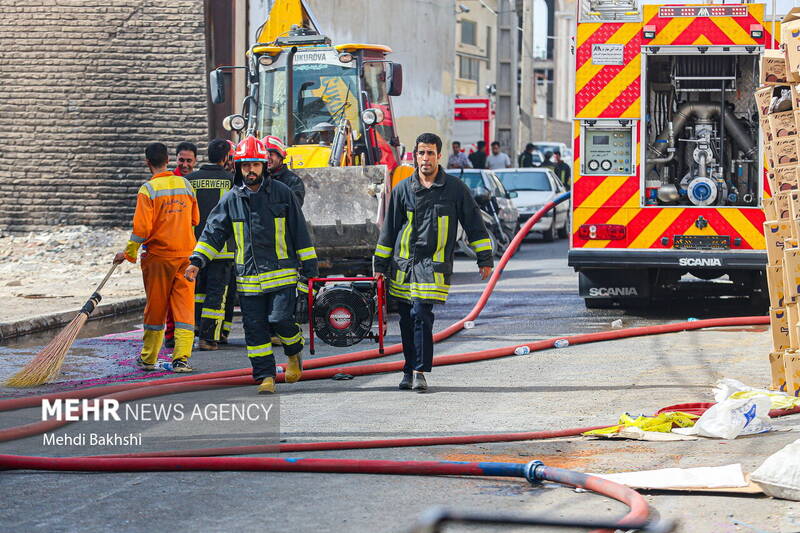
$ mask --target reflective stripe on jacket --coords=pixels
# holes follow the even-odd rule
[[[233,187],[233,175],[219,165],[213,164],[202,164],[200,169],[189,174],[186,178],[194,188],[199,206],[200,220],[199,224],[194,227],[195,237],[199,239],[205,226],[209,214],[218,203],[226,192]],[[232,239],[230,239],[216,257],[215,260],[233,260],[235,247]]]
[[[471,245],[476,251],[478,266],[493,266],[491,244],[478,207],[469,189],[461,180],[449,175],[441,168],[431,188],[424,188],[420,183],[417,173],[399,183],[392,192],[388,209],[376,248],[374,259],[375,271],[387,276],[389,294],[407,300],[420,300],[430,303],[445,303],[449,291],[458,223],[464,228]]]
[[[234,258],[237,271],[237,289],[241,295],[250,295],[276,291],[288,285],[296,285],[301,273],[305,278],[316,277],[318,273],[317,258],[302,212],[291,190],[283,184],[266,177],[260,189],[254,194],[237,185],[224,196],[210,214],[203,232],[191,257],[192,263],[202,267],[210,260],[214,260],[226,241],[232,236],[237,244]]]
[[[133,220],[133,230],[125,250],[125,256],[130,262],[135,262],[140,246],[146,245],[148,253],[165,258],[187,257],[191,254],[196,242],[193,227],[199,223],[199,210],[194,190],[187,180],[168,171],[155,175],[140,187],[137,196],[137,202]]]

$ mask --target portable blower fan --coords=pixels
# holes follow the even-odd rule
[[[383,341],[384,329],[383,310],[384,304],[382,279],[362,278],[316,278],[309,280],[309,295],[313,294],[313,286],[325,283],[314,296],[310,296],[309,319],[310,353],[314,354],[314,334],[330,346],[345,347],[354,345],[368,337],[378,341],[380,353],[383,353]],[[372,331],[373,322],[377,316],[379,325],[377,336]]]

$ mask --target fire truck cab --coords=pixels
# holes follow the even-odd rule
[[[651,297],[689,289],[692,293],[747,294],[757,299],[766,297],[763,271],[766,261],[763,227],[762,199],[770,194],[760,147],[758,114],[753,94],[758,85],[760,55],[776,45],[764,20],[764,4],[638,5],[636,0],[580,0],[575,44],[576,76],[571,244],[567,261],[579,273],[579,290],[588,307],[648,302]]]

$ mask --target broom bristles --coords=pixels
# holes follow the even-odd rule
[[[38,353],[36,357],[21,370],[6,380],[5,385],[12,387],[33,387],[51,381],[59,374],[67,352],[77,337],[81,329],[88,319],[88,315],[81,311],[57,336]]]

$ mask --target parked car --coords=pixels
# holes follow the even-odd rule
[[[517,196],[513,200],[519,212],[519,225],[523,224],[547,203],[559,194],[565,192],[565,188],[560,182],[551,168],[533,168],[503,169],[495,171],[496,175],[509,192],[516,192]],[[552,241],[556,238],[566,238],[569,233],[569,202],[562,202],[544,216],[533,226],[532,231],[542,232],[545,241]]]
[[[460,179],[472,190],[474,198],[483,211],[489,216],[484,219],[493,242],[494,253],[499,256],[503,253],[519,228],[519,213],[513,200],[517,193],[509,193],[492,170],[482,169],[449,169],[448,173]],[[464,252],[471,256],[475,255],[464,242],[463,231],[459,230],[459,241]]]
[[[557,150],[560,152],[562,160],[572,168],[573,164],[573,160],[572,151],[565,143],[544,141],[533,142],[537,150],[543,153],[550,152]]]

